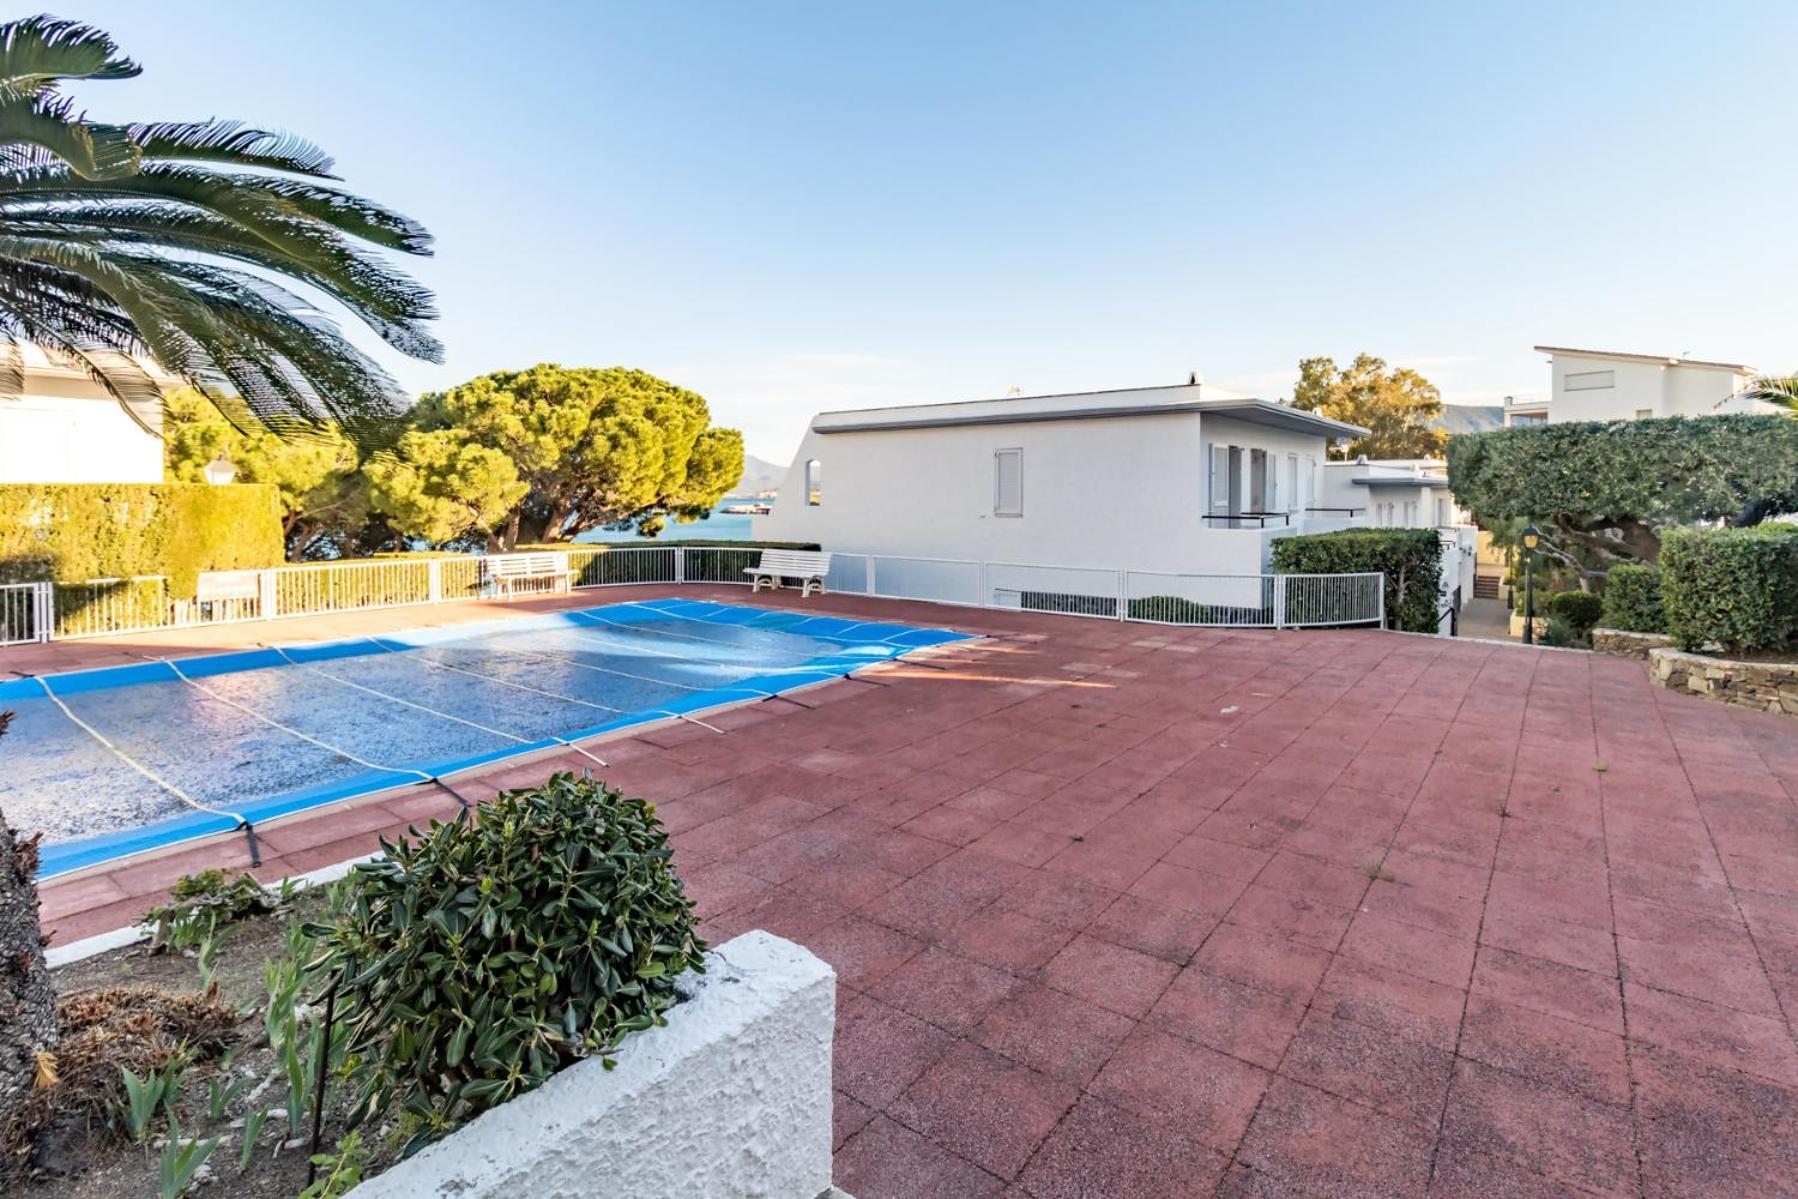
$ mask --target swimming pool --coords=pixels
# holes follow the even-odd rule
[[[919,648],[963,639],[955,632],[667,598],[365,638],[180,659],[0,682],[0,706],[16,713],[10,733],[0,741],[0,805],[13,829],[41,834],[40,875],[48,877],[183,840],[238,828],[332,801],[423,781],[519,754],[804,687]]]

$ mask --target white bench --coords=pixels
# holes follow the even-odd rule
[[[802,597],[807,596],[815,589],[822,594],[824,590],[824,578],[828,573],[831,557],[830,552],[779,550],[763,550],[758,566],[744,568],[744,573],[752,576],[752,591],[758,592],[765,581],[772,589],[779,589],[784,578],[800,581]]]
[[[569,578],[565,555],[550,552],[492,555],[485,558],[488,576],[508,598],[514,594],[513,588],[521,581],[547,578],[552,580],[552,592],[568,588]]]

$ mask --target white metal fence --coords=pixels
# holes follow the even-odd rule
[[[746,569],[759,561],[759,547],[576,547],[546,555],[556,565],[539,575],[498,577],[490,564],[499,556],[467,555],[323,563],[203,576],[195,598],[175,598],[162,577],[0,585],[0,645],[517,595],[634,584],[747,584]],[[1385,623],[1383,575],[1213,575],[1121,570],[838,552],[833,555],[826,588],[845,594],[1172,625],[1287,628]]]

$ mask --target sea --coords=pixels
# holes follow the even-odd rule
[[[756,502],[751,497],[726,497],[707,517],[688,523],[679,523],[670,518],[659,536],[653,539],[644,538],[629,530],[618,531],[601,528],[580,533],[574,540],[579,543],[607,542],[612,543],[652,544],[685,541],[746,541],[751,539],[751,515],[744,513],[732,514],[722,511],[727,506]]]

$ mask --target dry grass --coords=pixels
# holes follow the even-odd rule
[[[58,1125],[76,1123],[91,1128],[106,1121],[109,1105],[122,1095],[122,1069],[144,1076],[160,1070],[179,1053],[201,1060],[218,1056],[240,1017],[215,991],[178,993],[153,987],[119,986],[80,992],[64,998],[57,1007],[63,1036],[54,1057],[55,1082],[32,1092],[19,1112],[0,1131],[0,1145],[9,1161],[16,1163],[37,1133]]]

